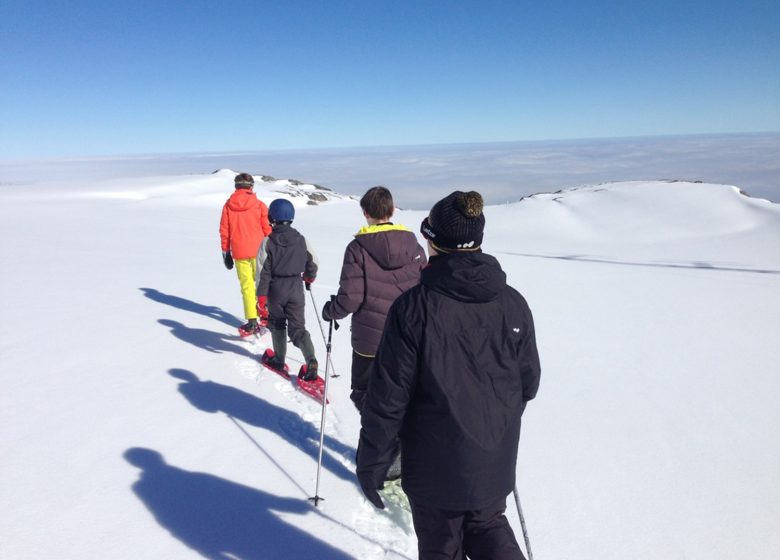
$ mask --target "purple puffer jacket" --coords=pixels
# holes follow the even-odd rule
[[[400,294],[419,283],[421,271],[427,262],[424,250],[417,241],[414,233],[403,226],[388,223],[363,227],[346,248],[337,297],[330,308],[330,316],[334,319],[341,319],[353,313],[351,340],[353,350],[361,355],[373,357],[376,353],[390,306]]]

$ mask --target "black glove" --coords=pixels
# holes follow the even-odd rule
[[[384,509],[385,506],[377,490],[383,488],[384,482],[380,482],[378,486],[374,481],[371,473],[365,473],[363,474],[358,474],[358,478],[363,492],[366,498],[378,509]]]
[[[324,304],[321,315],[323,320],[328,322],[332,320],[330,313],[331,301],[328,301]]]
[[[225,253],[224,250],[222,254],[223,256],[223,260],[225,267],[229,270],[233,269],[234,265],[234,262],[230,251],[226,251]]]

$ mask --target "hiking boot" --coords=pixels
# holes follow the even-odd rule
[[[302,366],[301,367],[297,376],[304,381],[314,381],[318,376],[318,363],[316,359],[310,359],[308,363]]]
[[[262,357],[262,361],[269,367],[276,370],[281,371],[286,371],[286,365],[283,359],[281,359],[270,349],[266,349]]]
[[[272,368],[280,371],[285,370],[285,366],[286,366],[285,362],[275,357],[273,357],[266,361],[268,366]]]
[[[243,337],[249,336],[255,334],[259,332],[261,328],[256,319],[249,319],[247,323],[239,328],[239,334]]]

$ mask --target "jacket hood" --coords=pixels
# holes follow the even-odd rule
[[[227,202],[228,208],[233,211],[240,212],[251,209],[257,206],[259,202],[254,192],[250,189],[241,188],[235,190],[233,194],[229,198]]]
[[[391,270],[400,268],[415,260],[420,258],[419,249],[415,235],[406,226],[390,224],[378,224],[380,225],[363,226],[355,236],[357,242],[384,270]]]
[[[300,237],[300,233],[288,223],[282,223],[277,223],[272,226],[272,231],[271,235],[274,241],[278,246],[287,247],[295,244]]]
[[[429,266],[422,271],[421,283],[430,289],[457,300],[465,302],[485,302],[494,300],[506,286],[506,275],[495,258],[485,253],[453,253],[432,256],[429,261]]]

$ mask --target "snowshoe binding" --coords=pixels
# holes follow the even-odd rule
[[[315,381],[318,377],[318,363],[316,359],[311,359],[306,365],[302,365],[298,373],[298,378],[308,382]]]
[[[322,404],[324,398],[324,380],[318,376],[318,364],[316,359],[312,359],[301,367],[298,373],[297,384],[301,390]]]
[[[286,379],[290,379],[289,370],[288,366],[281,360],[277,358],[273,350],[269,348],[265,350],[260,359],[261,364],[272,371],[273,371]]]
[[[262,334],[264,328],[258,323],[257,319],[249,319],[247,323],[238,329],[240,335],[243,339],[254,334]]]

